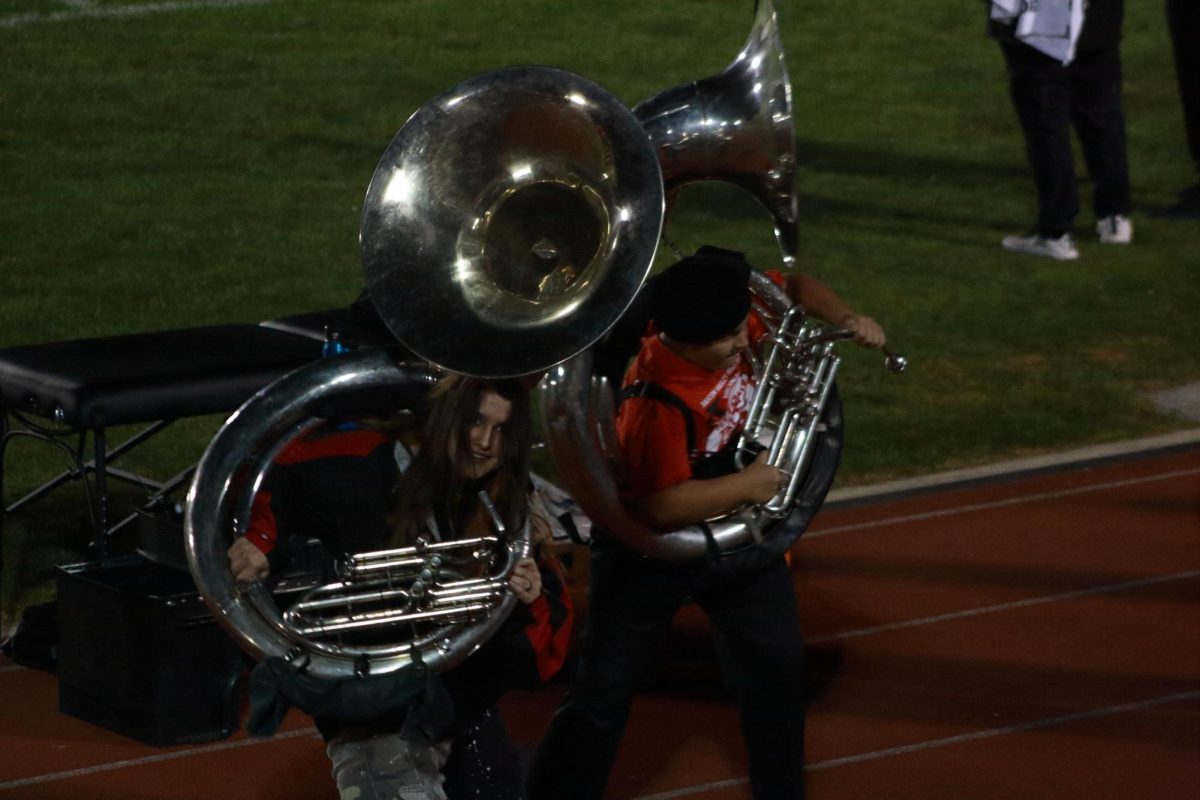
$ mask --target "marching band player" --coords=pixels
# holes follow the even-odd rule
[[[229,549],[231,567],[238,580],[264,579],[271,571],[280,528],[292,534],[310,532],[315,520],[319,539],[339,539],[337,549],[375,549],[390,538],[393,547],[411,546],[418,537],[441,540],[492,534],[492,520],[477,496],[485,489],[507,530],[520,530],[528,517],[534,526],[534,556],[517,562],[508,584],[520,602],[498,632],[463,664],[438,676],[452,709],[405,708],[364,721],[314,716],[327,746],[340,796],[345,800],[439,800],[475,797],[515,800],[524,794],[517,754],[494,704],[510,688],[537,686],[557,673],[565,660],[573,615],[562,569],[549,546],[551,525],[536,493],[530,491],[529,460],[531,425],[527,391],[516,381],[449,376],[432,389],[421,446],[414,455],[392,436],[362,428],[295,443],[285,449],[256,500],[248,532]]]
[[[578,661],[571,684],[534,759],[530,779],[530,800],[601,798],[623,734],[632,699],[665,638],[672,616],[689,597],[706,612],[714,629],[723,671],[734,691],[748,753],[751,788],[755,798],[794,798],[803,796],[804,652],[790,570],[782,554],[744,574],[707,573],[703,566],[669,563],[640,556],[600,530],[594,532],[591,556],[588,613]],[[631,512],[652,528],[667,532],[774,497],[784,479],[782,471],[766,463],[766,453],[741,471],[733,470],[731,451],[745,423],[755,387],[752,370],[743,352],[765,335],[765,327],[750,311],[749,266],[741,253],[705,246],[652,279],[652,324],[626,374],[617,419],[622,471],[622,500]],[[871,348],[883,347],[886,334],[876,322],[853,311],[833,290],[808,275],[767,273],[812,315],[854,332],[855,342]]]

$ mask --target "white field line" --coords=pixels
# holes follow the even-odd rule
[[[263,5],[277,2],[281,0],[177,0],[170,1],[121,6],[91,6],[76,2],[71,9],[47,13],[33,12],[15,14],[0,18],[0,28],[15,28],[38,24],[70,22],[82,19],[106,19],[136,17],[159,13],[199,9]]]
[[[1140,701],[1116,705],[1065,715],[1045,718],[1024,723],[931,740],[812,763],[805,766],[805,771],[815,771],[988,739],[1008,735],[1033,731],[1118,714],[1140,711],[1158,706],[1200,699],[1200,691],[1189,691]],[[671,800],[705,792],[747,784],[749,778],[736,778],[642,796],[635,800]]]
[[[865,522],[832,527],[806,532],[801,541],[846,532],[891,526],[904,523],[920,521],[1016,505],[1039,502],[1088,493],[1193,475],[1200,475],[1200,467],[1134,478],[1094,484],[1050,492],[1013,497],[1007,499],[967,505],[914,514],[877,519]]]
[[[217,752],[267,744],[278,741],[308,736],[319,736],[315,727],[309,727],[275,735],[269,738],[250,738],[175,751],[137,758],[117,761],[88,767],[45,774],[26,778],[0,782],[0,792],[16,789],[29,786],[91,775],[115,770],[175,760]]]

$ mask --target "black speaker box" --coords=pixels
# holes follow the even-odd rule
[[[58,567],[58,666],[60,711],[155,746],[201,742],[228,737],[238,728],[240,713],[240,679],[247,663],[236,644],[211,616],[188,573],[159,566],[138,555]]]

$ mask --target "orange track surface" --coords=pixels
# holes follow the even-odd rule
[[[815,691],[807,729],[810,798],[1090,798],[1200,798],[1200,447],[1182,452],[840,510],[825,510],[799,544],[794,566]],[[299,800],[336,797],[321,743],[305,717],[293,713],[280,736],[268,741],[244,738],[172,748],[152,748],[58,712],[55,677],[0,661],[0,798],[174,800],[228,797]],[[734,710],[723,697],[702,616],[685,609],[674,628],[671,659],[660,668],[655,685],[639,699],[610,784],[609,797],[746,798],[745,764]],[[505,699],[502,707],[517,742],[529,748],[537,741],[562,692],[558,686]]]

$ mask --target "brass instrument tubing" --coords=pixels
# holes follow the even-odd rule
[[[297,613],[334,607],[340,608],[353,603],[375,602],[410,597],[411,591],[399,588],[369,591],[371,585],[386,585],[379,580],[364,585],[359,585],[355,591],[347,592],[351,585],[347,583],[329,584],[313,589],[307,598],[299,601],[293,606],[292,611]],[[506,585],[504,581],[484,578],[464,580],[438,586],[427,593],[435,599],[476,599],[501,593]],[[318,595],[340,593],[330,597],[320,597]]]
[[[775,374],[775,365],[782,359],[790,358],[793,351],[789,338],[790,329],[798,317],[803,324],[804,312],[799,306],[792,306],[785,313],[777,329],[772,333],[770,340],[773,345],[760,372],[756,370],[759,384],[739,440],[738,451],[744,451],[748,443],[757,440],[775,398],[777,384],[769,378]]]
[[[303,636],[334,633],[400,624],[440,620],[456,621],[460,618],[470,619],[477,615],[491,610],[492,604],[478,604],[418,612],[406,612],[384,611],[367,614],[357,619],[342,617],[319,623],[313,623],[308,627],[294,629],[297,634]]]
[[[506,586],[506,582],[493,579],[478,579],[478,580],[458,582],[452,584],[438,585],[429,593],[438,597],[448,597],[457,594],[467,593],[484,589],[500,590]]]
[[[428,543],[418,547],[408,547],[354,554],[348,558],[348,563],[370,562],[378,560],[413,555],[419,553],[426,553],[450,550],[483,544],[495,544],[500,541],[495,535],[470,539],[458,539]]]
[[[388,570],[399,570],[405,568],[413,568],[413,572],[419,572],[423,568],[430,566],[426,558],[408,558],[389,561],[381,560],[365,563],[358,563],[355,556],[351,555],[347,557],[345,564],[345,572],[347,576],[359,575]]]
[[[409,591],[405,589],[393,589],[372,592],[368,591],[358,591],[354,593],[318,599],[307,599],[299,601],[293,606],[292,611],[298,613],[329,608],[341,608],[350,603],[373,602],[393,599],[400,597],[409,597]],[[338,585],[338,589],[345,588]]]
[[[428,563],[429,558],[420,556],[412,557],[413,552],[433,555],[455,550],[484,545],[494,545],[499,543],[499,537],[490,536],[471,539],[466,539],[432,543],[419,548],[405,548],[356,554],[348,556],[345,562],[345,569],[349,575],[357,575],[407,567],[434,568],[438,565]]]
[[[827,345],[826,353],[819,366],[816,385],[820,387],[819,396],[810,404],[806,429],[803,438],[803,444],[794,461],[794,471],[787,491],[776,513],[783,513],[790,510],[795,501],[800,485],[801,479],[812,456],[812,445],[822,410],[825,406],[840,363],[840,358],[831,354],[831,345]]]
[[[506,531],[505,526],[488,494],[486,490],[480,490],[478,496],[489,516],[498,535],[502,537]]]

